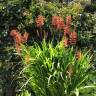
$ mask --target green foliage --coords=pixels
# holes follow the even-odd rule
[[[74,19],[75,18],[79,15],[77,14],[80,14],[81,13],[83,9],[82,8],[80,4],[81,3],[72,3],[72,4],[68,6],[66,5],[62,5],[61,3],[61,5],[58,3],[52,3],[50,2],[46,4],[46,2],[40,2],[35,4],[33,3],[30,7],[30,11],[28,12],[32,13],[27,15],[31,15],[30,16],[33,21],[38,15],[42,15],[46,17],[47,20],[45,21],[49,21],[47,23],[50,21],[47,19],[51,19],[49,18],[55,15],[60,16],[64,18],[66,18],[67,15],[72,15]]]
[[[13,96],[17,94],[16,91],[19,87],[23,81],[24,77],[23,79],[23,75],[20,75],[18,76],[19,73],[23,67],[20,61],[20,57],[17,55],[16,54],[12,47],[8,47],[2,50],[4,51],[0,53],[3,54],[2,57],[2,59],[0,59],[0,85],[2,86],[0,86],[2,90],[0,95],[2,96],[6,95],[4,96]]]
[[[96,12],[96,4],[95,3],[91,3],[93,4],[86,5],[84,10],[87,12],[92,13]]]
[[[17,96],[33,96],[27,91],[22,92],[20,95]]]
[[[96,16],[92,14],[88,13],[84,13],[86,12],[82,13],[80,17],[78,18],[77,25],[79,27],[77,27],[79,35],[79,41],[81,42],[81,46],[89,46],[92,44],[90,43],[95,41],[94,40],[92,41],[92,37],[93,39],[94,35],[93,33],[96,22]],[[95,39],[96,38],[94,38],[94,39]]]
[[[19,30],[21,27],[22,25],[23,29],[25,27],[24,24],[21,24],[24,23],[25,18],[24,17],[22,14],[24,10],[25,11],[26,8],[27,10],[31,2],[31,0],[26,0],[28,1],[24,0],[20,1],[22,0],[13,0],[15,1],[11,0],[7,0],[5,1],[0,2],[0,23],[1,21],[0,28],[0,36],[3,35],[1,36],[6,36],[8,33],[11,25],[12,26],[20,27]]]
[[[89,83],[90,79],[89,78],[92,73],[92,65],[90,64],[91,58],[89,54],[88,56],[88,52],[84,53],[82,53],[81,58],[78,60],[76,60],[74,53],[75,53],[73,49],[74,48],[65,48],[62,43],[62,42],[59,43],[55,46],[54,47],[52,43],[47,44],[44,39],[43,43],[39,45],[36,43],[32,46],[26,46],[22,45],[22,54],[21,54],[23,58],[23,62],[25,66],[25,68],[23,71],[25,75],[29,78],[25,86],[28,84],[30,84],[32,89],[33,89],[36,95],[37,96],[79,96],[79,93],[81,93],[81,89],[86,87],[89,86],[89,88],[93,87],[94,89],[96,86],[94,85],[90,86],[90,85],[85,85],[86,81],[88,81]],[[22,90],[24,87],[23,85]],[[96,82],[95,83],[96,85]]]

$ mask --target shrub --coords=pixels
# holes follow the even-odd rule
[[[18,77],[18,75],[22,69],[23,67],[23,66],[20,61],[21,61],[20,56],[16,55],[16,53],[13,49],[12,47],[7,47],[5,50],[5,47],[1,53],[1,57],[0,58],[2,57],[2,59],[0,59],[0,83],[1,90],[0,95],[3,96],[16,96],[16,94],[20,91],[17,91],[19,87],[23,81],[24,80],[23,75],[20,74]]]
[[[28,79],[24,85],[30,84],[31,87],[35,93],[36,96],[74,96],[79,96],[80,92],[81,94],[81,89],[85,89],[87,87],[96,87],[96,86],[92,85],[92,86],[84,84],[85,83],[90,81],[90,79],[89,78],[92,73],[91,67],[92,69],[92,64],[90,63],[91,59],[90,55],[88,55],[88,52],[84,52],[82,53],[79,51],[76,56],[74,51],[73,48],[65,48],[61,41],[60,43],[59,43],[55,46],[54,47],[52,43],[47,44],[44,39],[44,41],[39,45],[36,43],[32,46],[26,46],[22,45],[22,59],[25,67],[23,71],[26,76]],[[22,90],[24,87],[23,85]],[[79,58],[76,58],[77,57]]]
[[[96,4],[89,4],[91,5],[86,5],[84,11],[87,12],[92,13],[96,12]]]
[[[87,46],[91,46],[92,42],[91,44],[92,41],[93,35],[94,37],[93,30],[95,26],[96,21],[95,17],[96,19],[95,15],[88,13],[84,13],[86,12],[82,13],[80,17],[78,19],[77,24],[77,28],[79,36],[78,37],[80,38],[78,38],[81,43],[81,46],[80,47],[84,46],[89,47]],[[94,41],[93,40],[93,42],[94,42]]]

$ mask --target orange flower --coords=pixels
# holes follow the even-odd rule
[[[80,50],[75,53],[75,57],[78,61],[80,59],[82,54],[81,55],[81,50]]]
[[[53,26],[57,26],[57,22],[58,16],[53,16],[52,19],[52,24]]]
[[[20,46],[21,43],[25,43],[27,40],[29,35],[26,31],[22,37],[21,34],[18,32],[14,38],[15,40],[15,44],[16,42],[15,47],[17,52],[19,53],[21,49]]]
[[[37,27],[41,27],[45,24],[44,23],[45,18],[41,15],[39,15],[36,19],[36,25]]]
[[[21,49],[19,44],[16,43],[15,46],[16,52],[19,53],[20,53]]]
[[[27,40],[29,35],[26,31],[23,36],[16,30],[15,29],[11,31],[10,34],[12,36],[13,36],[15,43],[15,47],[17,52],[19,53],[21,49],[20,46],[21,43],[25,43]]]
[[[16,43],[20,44],[21,42],[22,44],[22,37],[20,33],[18,32],[14,38]]]
[[[16,43],[20,44],[22,41],[22,37],[20,33],[19,34],[18,30],[14,29],[12,31],[11,29],[10,36],[12,36],[14,38],[15,42]]]
[[[67,47],[68,47],[69,43],[68,45],[68,38],[66,36],[64,39],[64,46]]]
[[[64,29],[65,26],[63,18],[62,18],[58,16],[53,16],[52,19],[52,25],[57,28],[60,29]]]
[[[65,26],[64,31],[64,36],[69,35],[70,34],[70,30],[69,26]]]
[[[71,16],[67,16],[66,19],[66,25],[69,26],[71,25]]]
[[[77,32],[73,31],[75,32],[71,32],[70,37],[70,43],[72,44],[76,44],[77,40]]]
[[[22,37],[22,43],[25,43],[27,40],[29,35],[26,31]]]
[[[10,36],[14,37],[15,35],[16,37],[17,32],[16,28],[15,30],[14,28],[12,31],[11,29]]]

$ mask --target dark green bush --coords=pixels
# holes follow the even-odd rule
[[[94,2],[93,4],[87,5],[85,7],[84,11],[87,12],[92,13],[96,12],[96,4]]]

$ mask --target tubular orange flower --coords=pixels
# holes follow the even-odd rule
[[[36,25],[37,27],[41,27],[45,24],[44,23],[45,18],[41,15],[39,15],[36,19]]]
[[[81,55],[81,50],[80,50],[75,53],[75,57],[78,61],[80,59],[82,54]]]
[[[16,43],[15,46],[16,52],[19,53],[20,53],[21,49],[19,44]]]
[[[58,16],[53,16],[52,19],[52,25],[56,27],[57,26],[57,22]]]
[[[27,40],[29,36],[28,32],[25,32],[22,37],[22,43],[25,43]]]
[[[61,21],[57,24],[57,28],[60,29],[64,29],[64,25],[65,26],[63,21]]]
[[[14,38],[16,43],[20,44],[21,42],[22,44],[22,37],[20,33],[18,32]]]
[[[60,29],[64,29],[65,26],[63,18],[62,18],[58,16],[53,16],[52,19],[52,25],[57,28]]]
[[[77,32],[73,31],[75,32],[71,32],[70,37],[70,43],[72,44],[76,44],[77,40]]]
[[[14,37],[15,35],[16,37],[17,32],[16,28],[15,30],[14,28],[12,31],[11,29],[10,36]]]
[[[68,38],[66,36],[64,39],[64,46],[67,47],[68,47],[69,43],[68,45]]]
[[[66,25],[69,26],[71,25],[71,16],[67,16],[66,19]]]
[[[64,31],[64,36],[69,35],[70,34],[70,30],[69,26],[65,26]]]
[[[21,49],[20,46],[21,43],[25,43],[27,40],[29,35],[26,31],[23,36],[18,32],[19,31],[15,29],[10,32],[10,36],[12,36],[14,38],[16,51],[19,53]]]

